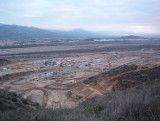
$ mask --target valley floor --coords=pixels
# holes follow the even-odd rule
[[[140,50],[136,49],[143,44],[131,43],[127,44],[129,47],[128,49],[126,45],[126,50],[122,49],[118,50],[113,50],[120,47],[121,43],[117,44],[118,43],[106,44],[98,43],[97,45],[94,43],[90,44],[86,43],[85,47],[83,42],[79,47],[81,51],[83,47],[84,49],[90,45],[95,45],[89,49],[95,48],[95,51],[99,51],[100,48],[104,48],[104,46],[112,46],[109,51],[103,50],[103,52],[97,53],[92,52],[80,53],[74,53],[72,56],[66,57],[65,56],[68,52],[64,53],[64,57],[51,57],[43,58],[39,57],[36,59],[24,60],[26,56],[17,55],[11,48],[6,55],[0,54],[1,57],[11,58],[12,56],[11,62],[0,67],[0,88],[9,90],[21,94],[25,98],[31,100],[32,102],[36,102],[45,107],[59,108],[60,107],[73,107],[84,101],[89,98],[99,95],[103,95],[105,93],[110,92],[114,90],[116,84],[116,80],[123,80],[121,78],[127,73],[135,72],[135,73],[143,70],[147,70],[151,69],[160,65],[160,61],[159,48],[155,47],[155,43],[153,42],[149,45],[147,42]],[[103,72],[104,73],[113,70],[122,65],[122,70],[113,74],[104,76]],[[136,68],[131,69],[123,71],[123,65],[136,65]],[[32,57],[35,53],[26,55]],[[41,53],[43,57],[44,57],[45,51],[44,49],[44,53]],[[0,51],[4,51],[4,49],[0,49]],[[58,49],[62,46],[57,46]],[[147,50],[146,46],[150,47]],[[13,58],[18,57],[17,60]],[[85,80],[91,80],[88,82]],[[27,47],[24,51],[28,49]],[[62,47],[61,51],[64,49]]]

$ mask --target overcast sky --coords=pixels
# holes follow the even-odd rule
[[[60,29],[69,30],[77,28],[80,28],[88,30],[98,31],[102,30],[117,31],[140,32],[149,33],[160,33],[160,0],[0,0],[0,23],[9,24],[14,24],[28,26],[33,26],[41,28]]]

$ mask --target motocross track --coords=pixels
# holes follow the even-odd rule
[[[60,76],[54,77],[52,77],[50,81],[47,77],[38,84],[36,83],[37,78],[33,78],[34,74],[24,74],[20,76],[15,80],[10,79],[9,81],[1,81],[0,85],[4,88],[18,93],[23,95],[24,97],[36,102],[40,103],[42,106],[47,107],[51,107],[55,108],[62,107],[71,107],[75,106],[88,98],[91,98],[97,95],[101,95],[108,92],[115,91],[115,87],[119,89],[122,89],[136,85],[138,83],[146,82],[147,81],[151,81],[157,78],[160,78],[160,65],[153,65],[148,67],[144,67],[135,65],[123,65],[118,67],[89,78],[79,81],[76,83],[64,83],[61,78]],[[66,80],[70,80],[73,78],[71,77],[67,77],[64,73],[64,79]],[[52,81],[58,79],[60,81]],[[7,79],[2,78],[5,80]]]
[[[74,107],[88,98],[91,98],[97,95],[101,95],[108,92],[115,91],[118,89],[124,89],[135,85],[144,82],[148,82],[160,77],[160,41],[155,41],[151,40],[149,41],[136,40],[132,41],[122,41],[90,42],[68,42],[43,46],[37,46],[31,47],[30,45],[26,46],[16,46],[0,47],[0,89],[5,89],[21,94],[25,98],[31,100],[32,102],[36,102],[45,107],[53,108],[66,107]],[[52,75],[44,75],[49,73],[52,72],[64,72]],[[48,61],[50,63],[47,65]]]

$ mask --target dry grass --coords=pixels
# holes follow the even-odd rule
[[[0,117],[1,121],[117,121],[150,121],[156,121],[160,120],[160,80],[159,80],[154,81],[154,82],[137,86],[126,90],[120,90],[115,93],[109,93],[103,96],[98,96],[94,98],[88,100],[80,104],[80,105],[73,109],[58,109],[53,111],[52,109],[46,109],[41,107],[35,110],[28,109],[12,110],[0,111]]]

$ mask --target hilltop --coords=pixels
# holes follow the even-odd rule
[[[145,37],[138,36],[132,35],[128,35],[130,36],[123,36],[119,38],[121,39],[145,39]]]

